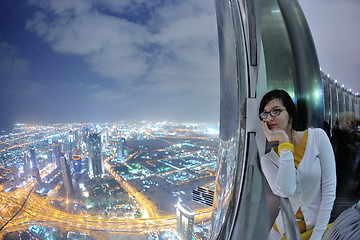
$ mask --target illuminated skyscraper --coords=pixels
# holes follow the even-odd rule
[[[122,157],[125,157],[126,158],[128,154],[127,146],[126,141],[126,139],[125,138],[121,138],[121,145],[122,153]]]
[[[74,197],[74,189],[72,184],[70,167],[69,163],[63,154],[60,159],[61,165],[62,175],[64,183],[65,191],[66,189],[67,198],[73,199]]]
[[[36,157],[35,149],[33,148],[31,148],[30,151],[30,159],[32,167],[31,170],[32,168],[32,174],[33,178],[35,178],[39,184],[40,182],[41,184],[41,178],[39,170],[37,166]]]
[[[194,213],[190,208],[189,206],[188,206],[179,199],[177,205],[176,204],[177,222],[177,233],[178,237],[182,240],[191,240],[192,238],[194,219]]]
[[[106,128],[101,135],[102,139],[102,142],[108,142],[109,140],[109,130],[110,129]]]
[[[29,157],[27,153],[25,152],[24,151],[22,155],[23,163],[24,175],[24,179],[27,180],[30,178],[31,178],[31,171],[30,166],[31,166]]]
[[[53,151],[52,155],[54,156],[55,160],[55,162],[59,168],[61,165],[60,160],[61,152],[60,154],[61,147],[60,143],[56,142],[53,142],[52,151]]]
[[[82,159],[80,155],[75,155],[72,157],[72,161],[74,169],[76,174],[80,174],[82,170]]]
[[[82,147],[83,151],[88,151],[89,143],[89,135],[90,133],[89,128],[84,128],[86,127],[82,128],[82,143],[83,141]]]
[[[16,164],[13,164],[12,166],[12,170],[14,174],[14,182],[15,186],[19,186],[20,184],[20,182],[18,170]]]
[[[50,138],[49,137],[47,146],[48,150],[48,153],[47,151],[48,158],[47,162],[49,163],[53,163],[54,161],[53,143],[52,139]]]
[[[89,167],[89,173],[90,177],[96,177],[100,176],[104,174],[104,165],[102,160],[101,145],[101,137],[98,133],[94,133],[89,135],[89,148],[90,152]]]

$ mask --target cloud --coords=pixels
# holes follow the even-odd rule
[[[92,85],[87,88],[91,90],[99,89],[100,87],[100,85],[98,84],[94,84],[96,85]],[[80,86],[78,87],[82,87],[84,86]]]
[[[27,96],[25,97],[34,96],[39,94],[46,89],[46,86],[27,79],[30,73],[29,70],[30,61],[20,56],[19,53],[18,48],[5,42],[0,42],[0,81],[1,85],[0,90],[1,94],[8,96],[13,93],[16,96]]]
[[[29,61],[23,58],[22,58],[18,55],[18,51],[16,47],[9,44],[5,42],[0,42],[0,79],[4,79],[4,81],[9,81],[9,80],[14,78],[18,78],[25,75],[29,73],[29,68],[28,70],[29,62]]]
[[[31,3],[41,8],[26,24],[27,29],[34,32],[51,46],[54,51],[82,56],[92,70],[101,76],[111,79],[132,91],[141,92],[156,92],[165,94],[180,91],[191,91],[200,95],[213,94],[218,94],[218,52],[214,6],[209,7],[209,2],[205,0],[201,1],[117,1],[113,0],[99,1],[70,1],[48,1],[32,0]]]
[[[120,100],[124,99],[125,97],[125,95],[123,94],[108,90],[104,90],[97,92],[93,94],[93,96],[101,100],[109,101]]]
[[[82,0],[73,1],[71,0],[52,1],[40,0],[29,0],[29,3],[40,7],[47,10],[49,12],[57,15],[68,16],[74,16],[82,14],[82,13],[90,11],[91,6],[89,2],[90,1]]]

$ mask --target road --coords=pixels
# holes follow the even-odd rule
[[[176,228],[176,215],[161,216],[149,218],[131,219],[114,219],[110,218],[94,217],[83,214],[78,215],[65,212],[53,207],[47,198],[32,192],[23,208],[19,213],[2,231],[3,234],[11,232],[25,229],[31,225],[38,225],[59,227],[68,231],[74,231],[89,232],[93,230],[112,232],[148,232],[156,229],[158,230],[170,228]],[[18,191],[17,194],[1,192],[0,195],[0,201],[2,216],[8,218],[22,206],[25,200],[26,193]],[[211,215],[212,208],[208,207],[196,212],[195,218],[195,222],[200,222],[208,220]],[[2,225],[5,224],[5,219],[1,219]]]
[[[32,225],[37,225],[58,227],[66,231],[75,231],[89,234],[95,232],[101,231],[111,233],[148,233],[154,230],[176,229],[177,216],[175,214],[163,215],[159,214],[155,205],[132,185],[125,181],[112,169],[108,163],[114,155],[104,160],[105,166],[112,177],[117,180],[128,193],[135,197],[142,210],[142,217],[135,219],[124,219],[97,217],[89,216],[88,213],[78,214],[69,213],[58,209],[52,206],[51,202],[52,198],[42,196],[34,192],[29,193],[36,184],[36,180],[30,180],[27,184],[16,190],[8,193],[4,192],[0,188],[0,225],[4,226],[1,232],[4,236],[8,233],[25,229]],[[209,220],[213,209],[209,207],[205,207],[195,212],[195,224]],[[56,164],[50,164],[40,172],[42,179],[52,172],[56,168]],[[17,215],[9,222],[7,221],[15,215]]]

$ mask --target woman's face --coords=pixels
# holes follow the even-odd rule
[[[263,121],[265,121],[267,125],[270,130],[283,130],[286,132],[292,128],[291,124],[290,117],[284,106],[279,99],[272,99],[272,100],[268,102],[264,108],[264,112],[269,112],[275,109],[277,109],[282,110],[278,116],[274,116],[274,117],[269,114],[267,116]]]

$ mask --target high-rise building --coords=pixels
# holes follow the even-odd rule
[[[127,140],[123,137],[119,138],[115,138],[110,141],[116,149],[116,152],[118,157],[122,157],[126,158],[128,154],[126,141]]]
[[[74,169],[76,174],[80,174],[82,170],[82,157],[79,155],[75,155],[73,156],[72,157],[72,161]]]
[[[52,153],[53,151],[52,155],[54,156],[55,162],[59,168],[61,165],[60,160],[61,152],[60,152],[61,150],[61,146],[59,142],[53,142],[52,147]]]
[[[126,157],[125,158],[128,156],[128,152],[126,140],[123,136],[123,138],[121,138],[121,145],[122,153],[122,157]]]
[[[48,149],[47,156],[48,154],[48,158],[47,162],[49,163],[53,163],[54,161],[53,143],[52,139],[50,138],[49,137],[46,148]]]
[[[101,138],[100,134],[96,133],[94,133],[89,135],[89,148],[90,152],[89,167],[89,173],[90,177],[99,177],[104,174],[104,165],[102,159],[102,151],[101,153],[102,147],[101,142]]]
[[[15,186],[19,186],[20,184],[20,182],[18,170],[16,164],[14,164],[12,165],[12,169],[14,176],[13,174],[14,178],[14,182]]]
[[[40,172],[37,166],[36,157],[35,148],[31,148],[30,151],[30,159],[32,167],[31,170],[32,168],[32,174],[33,178],[35,178],[39,184],[40,182],[41,184],[41,179]]]
[[[53,153],[52,149],[49,149],[49,151],[47,151],[47,163],[53,163],[54,162],[53,157]]]
[[[72,183],[70,167],[69,160],[68,162],[64,155],[63,154],[60,158],[61,165],[62,175],[64,183],[65,191],[66,189],[67,198],[72,199],[75,197],[74,190]]]
[[[201,187],[198,187],[198,188],[192,191],[192,200],[199,203],[212,207],[213,203],[214,195],[214,191],[212,190]]]
[[[89,128],[87,128],[83,127],[82,130],[82,150],[84,151],[88,151],[89,141],[89,136],[90,132]]]
[[[194,220],[194,213],[189,206],[188,206],[179,198],[178,202],[176,206],[177,220],[177,233],[178,237],[182,240],[190,240],[192,239]]]
[[[23,164],[24,176],[23,176],[25,180],[29,180],[27,179],[31,178],[30,160],[29,155],[25,152],[22,153]]]
[[[106,128],[105,129],[101,135],[102,139],[102,142],[108,142],[109,140],[109,130],[110,129]]]

